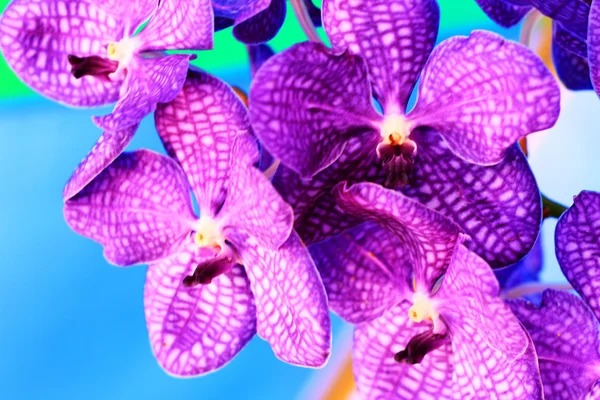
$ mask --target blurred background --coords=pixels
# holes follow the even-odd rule
[[[332,358],[326,368],[315,370],[292,367],[277,360],[266,342],[256,338],[224,369],[200,378],[182,380],[167,376],[155,361],[150,348],[143,313],[142,294],[146,267],[120,269],[109,265],[104,259],[99,245],[72,232],[63,220],[61,192],[64,184],[80,160],[95,143],[101,132],[90,120],[91,115],[102,115],[110,110],[81,110],[65,108],[41,97],[22,83],[0,58],[0,328],[0,399],[203,399],[348,399],[354,397],[349,359],[352,328],[334,317],[334,346]],[[600,190],[600,101],[593,92],[565,92],[562,117],[554,129],[529,136],[530,160],[542,192],[556,200],[570,206],[573,196],[583,189]],[[201,53],[194,64],[247,91],[250,78],[245,47],[233,39],[230,28],[216,34],[215,50]],[[439,41],[456,34],[466,35],[473,29],[492,30],[518,40],[519,28],[508,30],[497,28],[480,10],[474,0],[439,0],[442,18]],[[553,240],[554,219],[544,222],[542,237],[545,263],[541,278],[547,282],[564,282],[554,256]],[[285,25],[271,45],[277,52],[305,38],[290,9]],[[129,149],[144,147],[163,151],[149,116],[144,121]],[[9,1],[0,0],[0,10],[4,9]]]

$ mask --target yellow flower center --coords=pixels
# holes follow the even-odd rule
[[[385,117],[380,127],[380,133],[384,143],[390,145],[402,145],[406,140],[410,134],[412,125],[403,115],[392,114]]]
[[[127,38],[127,37],[117,42],[113,42],[108,44],[107,49],[107,58],[110,60],[119,62],[119,69],[123,69],[127,68],[132,59],[136,52],[136,47],[137,45],[136,38]]]
[[[410,319],[414,322],[421,322],[425,320],[429,320],[433,321],[438,318],[439,315],[436,309],[434,301],[426,295],[420,292],[416,292],[413,296],[413,304],[408,311],[408,315]]]
[[[200,247],[224,247],[224,243],[225,239],[220,226],[215,220],[210,217],[202,217],[198,220],[193,238],[196,245]]]

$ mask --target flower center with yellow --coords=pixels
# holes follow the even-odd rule
[[[224,237],[220,225],[213,219],[209,217],[201,217],[197,222],[195,232],[193,238],[196,245],[200,247],[224,247],[225,238]]]
[[[412,127],[410,122],[402,115],[387,115],[380,126],[380,132],[382,139],[382,143],[397,146],[402,145],[409,137]]]
[[[427,320],[433,321],[437,319],[439,315],[435,306],[435,302],[431,298],[424,294],[420,292],[416,292],[413,296],[413,304],[408,311],[408,315],[410,319],[414,322],[418,323]]]

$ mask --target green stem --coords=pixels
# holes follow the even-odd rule
[[[552,217],[559,218],[562,214],[562,213],[568,209],[567,207],[549,198],[542,194],[542,203],[543,217],[544,219]]]
[[[516,287],[503,294],[501,298],[507,299],[511,299],[540,293],[547,289],[562,290],[566,291],[574,289],[570,284],[566,283],[559,284],[539,283],[528,283]]]
[[[311,19],[307,8],[303,0],[290,0],[293,9],[297,19],[302,29],[309,40],[318,43],[323,43],[321,39],[317,33],[316,29]]]

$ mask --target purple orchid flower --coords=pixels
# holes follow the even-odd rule
[[[555,239],[558,262],[565,276],[582,299],[570,293],[548,289],[544,293],[540,309],[522,299],[508,301],[510,306],[529,332],[534,342],[538,357],[546,399],[597,399],[600,394],[600,290],[598,278],[600,271],[600,193],[585,191],[575,198],[573,206],[562,215],[556,227]]]
[[[66,105],[81,107],[101,106],[118,101],[111,115],[92,118],[96,124],[105,130],[103,136],[81,163],[65,189],[64,199],[72,197],[120,154],[131,140],[142,118],[153,111],[158,103],[171,101],[181,89],[185,80],[190,59],[196,56],[188,54],[164,55],[162,50],[199,50],[212,48],[212,11],[208,0],[152,0],[119,1],[99,0],[14,0],[0,17],[0,48],[9,65],[22,80],[41,94]],[[147,25],[136,35],[136,29],[148,20]]]
[[[355,219],[337,213],[330,191],[336,183],[345,180],[352,182],[371,181],[395,187],[455,220],[472,238],[474,250],[494,267],[514,264],[531,249],[539,232],[541,206],[538,188],[524,157],[513,143],[532,132],[549,128],[555,123],[559,112],[559,89],[553,77],[537,56],[522,46],[488,32],[476,31],[469,37],[454,37],[443,42],[431,53],[436,39],[439,16],[438,4],[432,0],[396,0],[385,3],[373,0],[350,2],[326,0],[323,7],[324,24],[333,45],[333,51],[313,42],[299,44],[270,59],[257,74],[250,92],[250,110],[253,127],[267,149],[287,167],[280,170],[274,182],[288,203],[294,206],[297,228],[306,243],[314,243],[356,224]],[[416,106],[405,114],[407,102],[419,75],[421,79]],[[372,105],[371,83],[384,113],[380,115]]]
[[[292,228],[293,218],[291,207],[284,202],[261,172],[253,166],[259,160],[256,142],[250,135],[247,111],[232,90],[219,80],[201,72],[190,72],[182,91],[172,102],[159,105],[155,115],[158,132],[171,158],[146,150],[122,154],[78,194],[65,203],[65,219],[75,231],[102,244],[106,260],[121,267],[150,262],[145,289],[145,312],[153,350],[161,366],[169,373],[182,376],[198,375],[219,368],[237,354],[256,332],[270,343],[277,357],[289,363],[314,367],[324,365],[330,352],[330,324],[324,288],[310,255]],[[190,187],[199,205],[200,219],[194,213],[190,196]]]
[[[330,308],[345,320],[356,325],[354,334],[353,367],[358,390],[365,399],[400,399],[431,398],[440,399],[469,398],[542,399],[541,382],[532,343],[514,315],[498,297],[499,287],[491,269],[483,260],[462,245],[463,237],[458,226],[442,215],[401,194],[372,183],[360,183],[349,187],[341,183],[334,190],[338,205],[350,214],[359,216],[367,222],[310,247],[327,290]]]
[[[494,272],[499,284],[502,294],[507,294],[512,290],[522,285],[537,282],[540,280],[540,275],[543,265],[543,253],[541,237],[539,237],[530,252],[521,260],[519,262],[505,268],[495,270]],[[534,296],[530,296],[533,300]]]
[[[274,38],[282,26],[285,19],[286,11],[286,4],[285,0],[212,0],[212,4],[215,17],[215,30],[217,31],[233,26],[233,34],[236,39],[246,44],[257,44],[266,42]]]
[[[504,27],[512,27],[519,23],[527,13],[534,9],[553,20],[552,53],[555,67],[558,75],[563,84],[570,90],[589,90],[593,89],[590,77],[590,67],[588,60],[587,40],[588,36],[588,20],[590,13],[591,0],[476,0],[480,7],[493,21]]]

